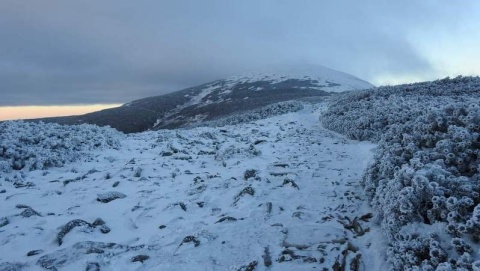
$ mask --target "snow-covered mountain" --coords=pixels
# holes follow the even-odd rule
[[[275,84],[283,82],[293,81],[297,80],[302,81],[309,85],[310,88],[314,88],[331,93],[373,88],[373,85],[352,75],[325,67],[318,65],[295,65],[286,67],[280,66],[274,66],[261,69],[254,71],[245,72],[239,75],[229,77],[226,80],[228,84],[233,85],[244,83],[267,82],[271,84]],[[301,83],[299,86],[292,85],[292,89],[302,89]]]
[[[372,270],[480,270],[479,242],[480,238],[480,83],[479,77],[458,77],[427,82],[378,88],[339,94],[326,101],[289,101],[210,123],[196,128],[150,131],[126,135],[113,129],[91,125],[61,125],[48,123],[14,122],[0,123],[0,271],[47,270],[339,270],[351,271]]]
[[[372,85],[351,75],[319,66],[292,66],[294,67],[265,69],[262,71],[250,72],[179,91],[164,95],[146,98],[134,101],[117,108],[109,109],[80,116],[42,119],[44,121],[65,124],[77,124],[86,123],[104,126],[108,125],[123,132],[139,132],[154,129],[175,128],[189,126],[203,122],[215,120],[236,114],[240,114],[280,102],[303,99],[325,97],[338,92],[372,88]]]

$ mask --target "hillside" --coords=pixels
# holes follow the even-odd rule
[[[154,131],[124,135],[106,127],[97,132],[103,145],[91,145],[92,126],[61,126],[50,124],[7,122],[0,130],[16,131],[9,136],[9,145],[18,146],[5,152],[2,159],[26,165],[20,170],[9,170],[7,163],[0,170],[0,270],[221,270],[330,270],[335,266],[344,270],[386,270],[385,249],[378,227],[371,222],[371,211],[364,203],[358,180],[372,155],[373,144],[348,140],[319,126],[318,116],[326,108],[323,104],[305,104],[303,110],[252,122],[218,128],[204,127],[188,129]],[[64,163],[39,163],[51,156],[51,162],[62,161],[66,154],[75,158]],[[40,155],[20,159],[30,148]]]
[[[257,111],[211,122],[209,127],[151,131],[126,135],[113,129],[91,125],[65,126],[50,123],[4,122],[0,126],[0,270],[156,270],[387,270],[480,270],[480,105],[480,77],[458,77],[433,81],[340,93],[327,101],[305,102],[288,102]],[[284,113],[272,117],[271,110]]]
[[[39,119],[45,122],[53,122],[61,124],[80,124],[85,123],[103,126],[108,125],[118,130],[126,133],[139,132],[155,129],[169,129],[183,127],[257,109],[280,102],[304,99],[325,97],[333,93],[374,87],[373,85],[347,74],[319,66],[303,66],[280,69],[276,68],[271,71],[250,72],[175,92],[164,95],[146,98],[127,103],[120,107],[104,110],[79,116],[75,116]]]

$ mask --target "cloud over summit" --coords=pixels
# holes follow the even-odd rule
[[[479,5],[474,1],[453,2],[449,1],[351,1],[344,0],[331,2],[302,0],[230,1],[213,0],[199,1],[112,1],[17,1],[8,0],[0,2],[0,59],[1,105],[27,105],[89,103],[118,103],[148,96],[157,95],[271,64],[288,65],[303,63],[319,64],[355,75],[375,83],[382,76],[435,78],[439,69],[426,52],[431,47],[438,48],[437,40],[448,41],[450,36],[462,29],[476,26],[475,15],[479,15]],[[474,44],[477,36],[473,34],[463,44]],[[454,48],[449,43],[443,47]]]

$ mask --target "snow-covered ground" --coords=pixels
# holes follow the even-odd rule
[[[304,64],[302,65],[295,65],[288,67],[280,67],[276,66],[266,67],[260,70],[244,72],[243,74],[228,77],[226,80],[227,85],[232,86],[239,84],[250,83],[262,81],[267,81],[271,84],[275,84],[293,79],[309,81],[318,87],[319,90],[323,90],[329,92],[340,92],[364,89],[369,89],[375,87],[375,86],[366,81],[360,79],[352,75],[318,65],[310,65]],[[257,92],[263,88],[258,88]]]
[[[364,200],[362,190],[358,183],[363,172],[373,155],[374,144],[348,140],[321,127],[318,119],[323,106],[306,106],[304,110],[246,124],[225,127],[151,132],[130,135],[124,138],[120,149],[97,151],[92,161],[79,162],[59,168],[9,173],[10,180],[16,173],[27,186],[6,182],[0,183],[0,270],[324,270],[332,270],[335,265],[346,265],[345,270],[389,270],[385,260],[386,245],[384,237],[369,215],[371,211]]]
[[[210,95],[216,91],[222,90],[222,92],[218,93],[217,102],[225,101],[231,98],[230,94],[234,91],[235,88],[245,84],[268,83],[268,85],[273,85],[292,80],[303,81],[305,85],[299,84],[299,86],[290,86],[291,91],[307,88],[321,90],[334,93],[374,88],[375,86],[352,75],[331,69],[318,65],[296,65],[288,67],[266,67],[263,69],[245,72],[241,74],[228,77],[224,80],[215,81],[207,85],[197,94],[192,96],[188,94],[184,96],[191,98],[189,102],[178,107],[177,111],[186,107],[204,103],[209,105],[213,101],[206,99]],[[263,91],[265,86],[259,86],[253,85],[248,89],[251,91]],[[248,100],[248,97],[243,98]]]

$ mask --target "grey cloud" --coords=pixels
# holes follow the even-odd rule
[[[370,81],[380,73],[399,75],[420,72],[434,72],[434,68],[418,51],[411,39],[413,33],[424,31],[452,31],[461,26],[462,16],[468,16],[475,7],[475,1],[463,1],[462,5],[449,1],[381,1],[365,0],[316,1],[256,0],[236,1],[214,0],[196,1],[192,0],[142,1],[107,0],[103,1],[26,1],[5,0],[0,3],[0,98],[0,105],[29,105],[83,103],[120,103],[143,97],[161,94],[224,77],[231,74],[272,64],[290,65],[305,62],[323,65],[353,74]]]

